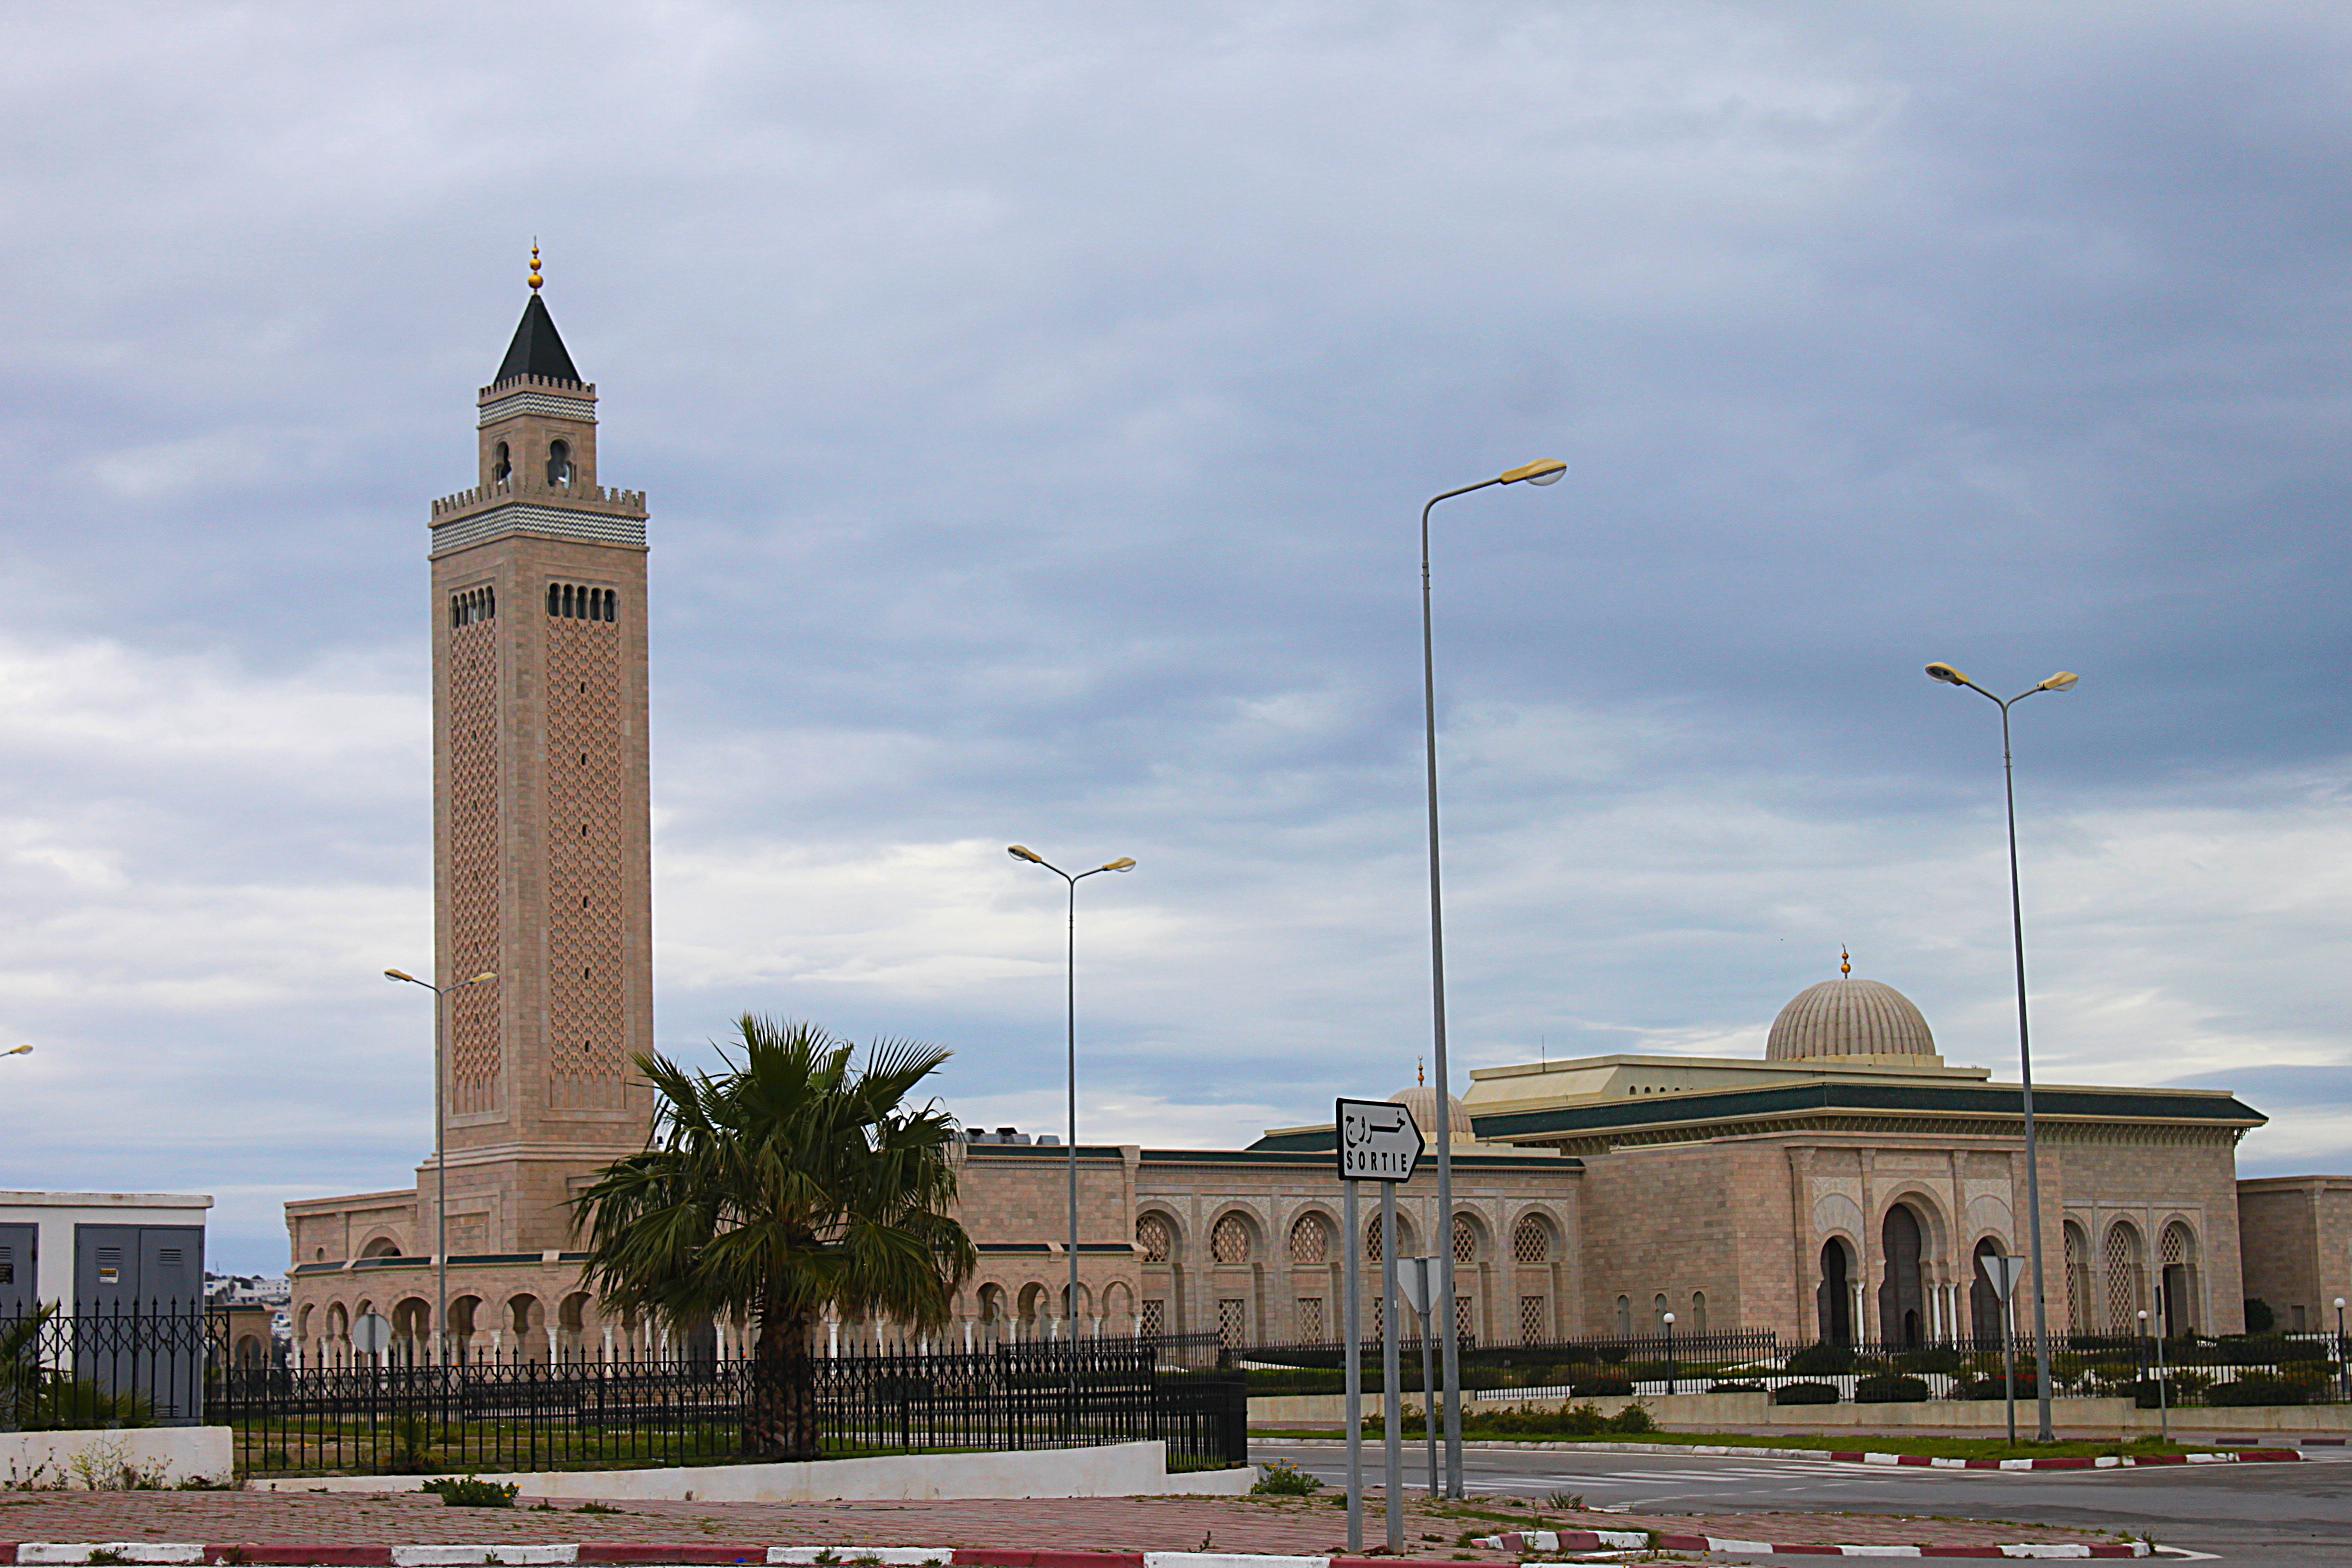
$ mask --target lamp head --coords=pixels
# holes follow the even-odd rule
[[[1662,1320],[1664,1324],[1670,1327],[1676,1322],[1676,1316],[1671,1310],[1663,1314]]]
[[[1967,686],[1971,684],[1962,673],[1946,662],[1932,662],[1925,666],[1925,672],[1930,679],[1957,687]]]
[[[2079,683],[2079,676],[2074,672],[2062,670],[2039,683],[2037,689],[2042,691],[2061,692],[2073,689]]]
[[[2138,1320],[2143,1323],[2147,1321],[2149,1314],[2147,1310],[2143,1308],[2138,1310],[2136,1315]]]
[[[1508,471],[1499,476],[1499,482],[1505,484],[1524,482],[1539,486],[1547,486],[1559,481],[1567,471],[1567,466],[1563,461],[1555,459],[1542,459]]]
[[[1121,857],[1105,864],[1099,869],[1106,871],[1123,873],[1133,870],[1137,863],[1133,857]]]
[[[34,1048],[30,1043],[13,1046],[4,1052],[0,1052],[0,1056],[13,1057],[31,1054]],[[2338,1306],[2342,1304],[2339,1299]]]
[[[1015,844],[1007,846],[1007,853],[1017,859],[1041,865],[1045,864],[1041,856],[1026,846],[1019,844]]]
[[[417,983],[414,976],[397,969],[389,968],[383,971],[385,978],[397,982]]]
[[[2338,1296],[2334,1298],[2333,1305],[2338,1311],[2342,1311],[2346,1305],[2346,1298],[2342,1296]],[[22,1049],[29,1049],[29,1047],[23,1047]]]
[[[497,976],[495,971],[486,971],[472,977],[465,982],[466,985],[478,985],[496,980]]]

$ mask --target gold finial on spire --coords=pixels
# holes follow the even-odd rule
[[[543,282],[540,249],[536,237],[534,237],[528,282],[531,290],[535,293],[542,287]]]
[[[1850,960],[1850,953],[1844,944],[1841,944],[1841,975],[1849,979],[1853,970]]]
[[[1423,1059],[1417,1056],[1416,1061],[1416,1081],[1418,1087],[1426,1087],[1425,1067]]]

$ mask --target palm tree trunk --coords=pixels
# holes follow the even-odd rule
[[[763,1316],[755,1347],[747,1409],[747,1446],[753,1454],[788,1460],[808,1460],[820,1458],[820,1441],[811,1340],[812,1318],[805,1312]]]

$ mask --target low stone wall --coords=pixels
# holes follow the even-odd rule
[[[1798,1406],[1773,1405],[1765,1393],[1694,1394],[1597,1397],[1587,1401],[1609,1415],[1637,1401],[1647,1407],[1660,1426],[1680,1432],[1839,1431],[1871,1432],[1908,1430],[1997,1434],[2005,1429],[2004,1402],[1996,1399]],[[2170,1422],[2175,1430],[2234,1435],[2352,1434],[2352,1405],[2175,1409]],[[2159,1411],[2140,1409],[2123,1397],[2066,1397],[2053,1401],[2053,1421],[2059,1436],[2088,1438],[2156,1434],[2162,1424]],[[1344,1421],[1344,1394],[1252,1396],[1248,1412],[1251,1427],[1340,1426]],[[1465,1414],[1511,1407],[1512,1400],[1465,1400]],[[2036,1416],[2033,1400],[2018,1401],[2020,1430],[2029,1430]],[[1552,1408],[1564,1402],[1548,1398],[1523,1402]],[[1377,1414],[1380,1401],[1367,1395],[1365,1411]],[[1418,1395],[1405,1401],[1417,1410]]]
[[[159,1427],[132,1429],[0,1433],[0,1490],[41,1489],[94,1490],[165,1487],[198,1481],[227,1486],[233,1479],[233,1437],[228,1427]]]
[[[1151,1442],[1017,1452],[890,1456],[810,1462],[647,1469],[492,1474],[483,1479],[516,1485],[525,1497],[606,1500],[729,1502],[883,1501],[1245,1494],[1257,1477],[1253,1466],[1223,1471],[1168,1473],[1164,1442]],[[270,1478],[249,1483],[250,1489],[292,1492],[415,1492],[426,1478],[415,1475]]]

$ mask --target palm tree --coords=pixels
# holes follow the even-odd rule
[[[976,1249],[952,1213],[957,1179],[947,1157],[956,1124],[935,1100],[911,1110],[902,1103],[951,1053],[903,1041],[877,1041],[855,1066],[852,1045],[817,1027],[745,1014],[718,1074],[691,1072],[656,1054],[636,1058],[657,1093],[656,1117],[646,1150],[611,1164],[572,1204],[589,1253],[583,1276],[608,1310],[662,1312],[677,1320],[748,1315],[757,1320],[746,1438],[751,1453],[795,1460],[819,1453],[812,1333],[823,1310],[882,1316],[916,1327],[940,1324],[974,1265]]]

